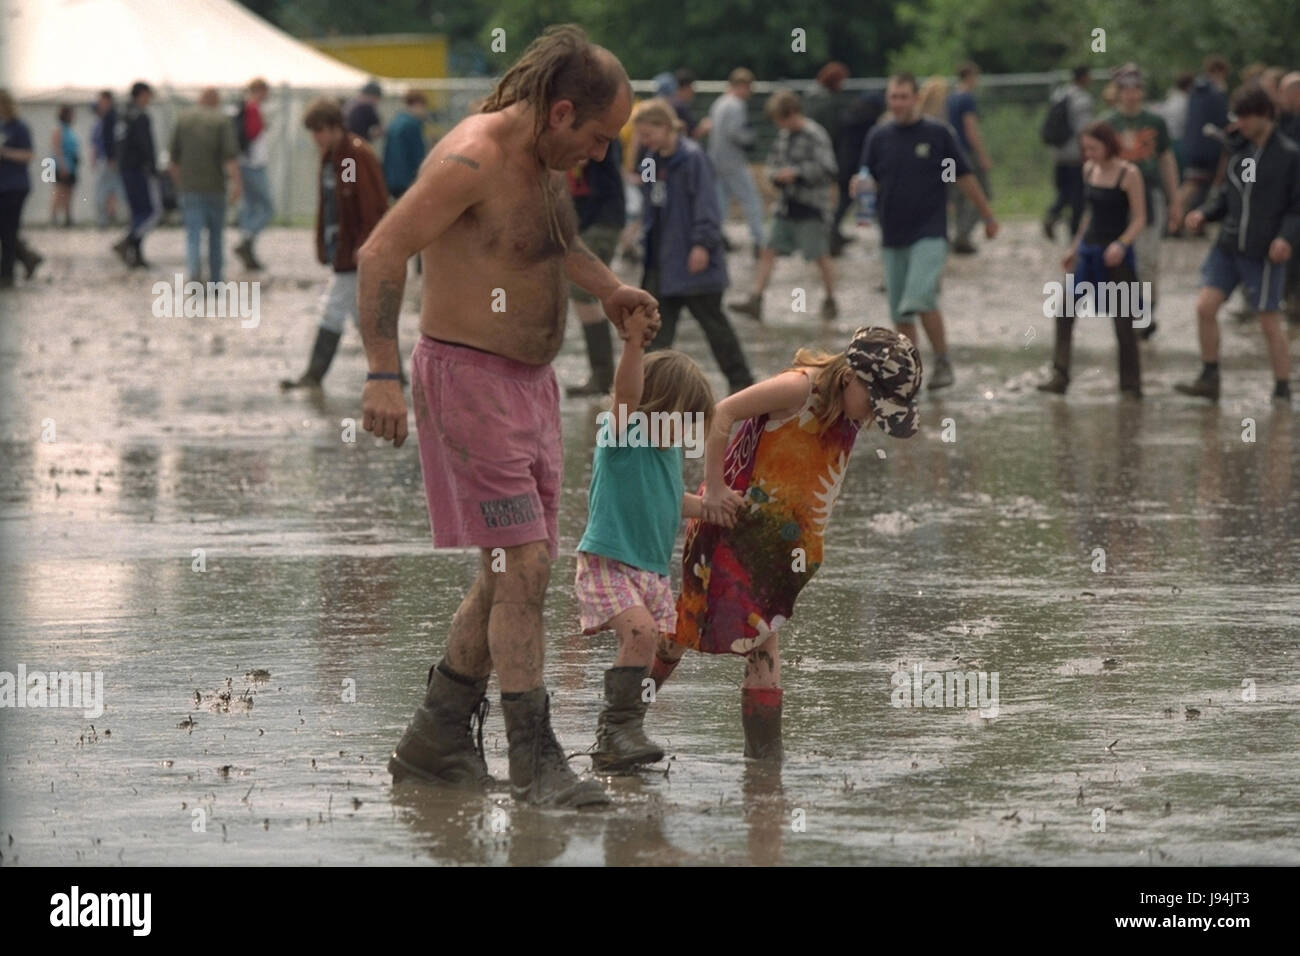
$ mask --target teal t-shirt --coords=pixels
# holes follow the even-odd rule
[[[669,574],[674,545],[682,517],[683,479],[683,450],[679,447],[612,447],[598,444],[594,451],[587,528],[577,550],[599,555],[663,575]]]

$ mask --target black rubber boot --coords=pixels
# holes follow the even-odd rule
[[[142,244],[142,239],[137,237],[132,239],[130,243],[131,268],[142,269],[147,269],[152,268],[152,265],[146,261],[143,255]]]
[[[1207,398],[1215,402],[1219,401],[1221,382],[1218,371],[1203,370],[1196,380],[1189,384],[1175,383],[1174,389],[1181,394],[1190,396]]]
[[[754,294],[746,299],[738,300],[728,303],[729,309],[754,320],[761,324],[763,320],[762,314],[763,298],[761,294]]]
[[[612,342],[608,323],[602,322],[582,326],[592,374],[584,385],[566,387],[566,394],[571,397],[604,395],[608,393],[613,383],[614,369]]]
[[[1126,395],[1135,398],[1141,398],[1140,369],[1140,357],[1137,339],[1137,332],[1133,329],[1131,318],[1114,317],[1113,321],[1118,345],[1118,374],[1120,391]]]
[[[319,327],[308,369],[298,380],[285,379],[280,382],[281,388],[285,390],[306,387],[320,387],[324,376],[330,368],[341,338],[341,334]]]
[[[1054,366],[1053,367],[1050,377],[1045,381],[1036,386],[1037,390],[1048,393],[1057,394],[1065,394],[1068,388],[1069,382],[1068,376],[1060,367]]]
[[[406,779],[413,779],[454,788],[483,791],[494,782],[487,770],[482,741],[482,727],[490,706],[486,696],[487,678],[472,681],[451,673],[444,660],[430,669],[426,695],[390,758],[388,769],[396,783]],[[472,733],[473,722],[477,722],[477,736]]]
[[[1053,369],[1051,377],[1045,382],[1037,386],[1037,390],[1057,394],[1064,394],[1068,388],[1071,359],[1074,319],[1064,316],[1056,316],[1055,321],[1055,331],[1053,355]]]
[[[600,772],[617,772],[629,770],[639,765],[657,762],[664,757],[663,748],[646,737],[643,726],[648,704],[643,698],[643,682],[649,673],[647,668],[628,666],[611,668],[605,672],[605,706],[598,719],[596,747],[592,754],[593,769]]]
[[[781,688],[742,688],[742,722],[745,738],[744,757],[781,763],[783,757],[781,722],[783,692]]]
[[[233,252],[241,261],[248,271],[259,271],[264,269],[264,265],[256,258],[252,239],[247,237],[233,248]]]
[[[134,248],[131,236],[129,235],[123,238],[113,245],[112,249],[129,269],[134,265]]]
[[[549,717],[549,696],[544,685],[510,699],[503,694],[501,701],[507,732],[511,790],[515,800],[533,805],[575,808],[587,806],[607,805],[610,801],[603,788],[597,781],[581,778],[570,769],[552,729]]]
[[[27,245],[25,241],[19,239],[17,243],[17,259],[24,265],[24,278],[30,280],[38,266],[44,261],[44,257],[38,252]]]

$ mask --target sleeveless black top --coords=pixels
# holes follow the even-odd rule
[[[1127,228],[1129,220],[1129,199],[1121,184],[1128,167],[1122,167],[1114,187],[1105,187],[1085,183],[1085,198],[1087,207],[1091,212],[1089,224],[1081,243],[1104,247],[1117,240]]]

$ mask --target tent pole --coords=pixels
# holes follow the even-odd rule
[[[291,162],[289,132],[291,115],[291,92],[288,83],[283,83],[280,88],[281,94],[281,118],[279,158],[281,177],[281,192],[277,217],[280,225],[290,224],[289,206],[291,198]]]

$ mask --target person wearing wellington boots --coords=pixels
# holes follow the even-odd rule
[[[370,146],[362,138],[345,130],[341,110],[336,102],[322,98],[309,105],[303,120],[321,154],[316,240],[318,261],[333,268],[330,282],[321,299],[321,320],[306,372],[298,378],[281,380],[283,390],[308,387],[319,388],[333,361],[347,318],[359,326],[357,303],[357,252],[388,208],[388,196],[381,164]],[[407,381],[404,369],[398,372],[403,386]]]
[[[780,762],[783,755],[781,727],[783,697],[778,634],[792,616],[795,599],[822,563],[824,532],[846,475],[849,458],[861,425],[871,419],[893,438],[909,438],[917,432],[917,396],[922,380],[922,360],[909,338],[891,329],[860,327],[845,350],[834,354],[800,348],[789,369],[718,402],[705,447],[705,481],[700,490],[702,515],[717,517],[715,525],[694,518],[688,525],[683,553],[683,578],[675,631],[660,646],[649,676],[660,687],[688,647],[710,654],[736,654],[746,658],[741,704],[746,757]],[[741,492],[744,501],[733,521],[725,510],[728,495]],[[728,442],[733,425],[741,426]]]

